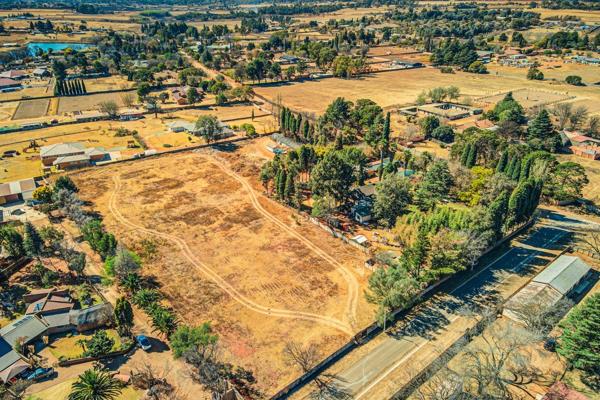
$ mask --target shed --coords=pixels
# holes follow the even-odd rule
[[[559,257],[534,278],[533,281],[539,283],[548,285],[558,291],[561,295],[565,296],[578,286],[583,279],[590,271],[590,267],[578,257],[563,255]]]
[[[589,274],[591,268],[578,257],[562,255],[550,264],[529,283],[516,293],[504,306],[503,315],[517,322],[522,322],[519,310],[530,304],[539,304],[546,307],[553,307],[563,299],[572,295],[578,296],[584,291],[588,283],[581,284]]]

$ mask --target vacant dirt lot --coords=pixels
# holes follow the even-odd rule
[[[94,202],[94,206],[104,217],[104,223],[121,241],[135,249],[143,238],[154,241],[158,249],[158,256],[144,265],[143,274],[155,276],[171,304],[185,323],[193,324],[211,320],[222,338],[225,358],[253,370],[262,389],[271,394],[299,373],[283,363],[282,350],[287,341],[317,344],[323,355],[333,350],[372,319],[372,308],[366,304],[362,293],[367,278],[363,271],[365,254],[347,245],[260,194],[262,190],[256,178],[262,156],[249,154],[242,149],[231,153],[190,153],[166,156],[92,170],[74,175],[83,198]]]

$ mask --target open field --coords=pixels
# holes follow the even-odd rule
[[[574,16],[579,18],[583,21],[587,23],[600,23],[600,11],[590,10],[565,9],[559,10],[548,9],[540,8],[536,8],[533,12],[539,13],[542,19],[553,17]]]
[[[37,118],[45,116],[47,112],[50,100],[48,99],[40,99],[36,100],[28,100],[19,102],[19,104],[12,118],[14,120],[22,119]]]
[[[263,391],[272,393],[299,373],[283,363],[282,350],[286,342],[315,343],[322,355],[333,350],[372,319],[372,308],[365,302],[362,292],[367,277],[363,270],[365,255],[358,250],[336,239],[312,224],[297,217],[286,208],[262,196],[262,189],[256,177],[259,165],[266,159],[250,145],[231,153],[183,153],[72,174],[79,187],[82,198],[93,202],[95,208],[103,215],[106,227],[131,248],[136,248],[142,238],[155,241],[159,256],[143,265],[143,274],[155,276],[171,305],[185,323],[194,324],[211,321],[222,338],[225,357],[232,362],[253,370]]]
[[[59,103],[58,112],[59,114],[77,111],[97,110],[99,104],[106,101],[115,101],[120,108],[123,104],[120,93],[104,93],[102,94],[95,94],[83,96],[61,97]]]
[[[124,77],[120,75],[112,75],[112,76],[100,78],[90,79],[85,79],[85,85],[88,92],[103,91],[119,89],[128,89],[133,87],[134,83],[128,80]]]
[[[18,150],[19,156],[3,158],[0,170],[0,181],[4,182],[42,175],[41,162],[39,158],[39,149],[25,151],[29,145],[29,141],[35,139],[39,147],[64,142],[82,142],[87,147],[103,147],[107,150],[120,152],[122,157],[130,156],[142,149],[127,149],[127,142],[134,139],[130,136],[120,137],[113,136],[118,125],[109,125],[109,122],[97,122],[99,123],[81,124],[53,127],[22,133],[16,133],[0,135],[0,154],[8,150]]]
[[[360,98],[369,98],[385,108],[393,108],[414,103],[419,93],[436,87],[453,85],[458,86],[464,98],[476,98],[526,88],[562,93],[566,96],[576,96],[574,102],[587,105],[591,113],[600,112],[600,91],[595,87],[577,87],[554,81],[533,82],[526,79],[526,70],[489,65],[490,74],[482,75],[459,72],[452,74],[444,74],[433,68],[423,68],[388,72],[368,75],[357,79],[346,79],[334,78],[293,83],[254,87],[257,93],[273,100],[280,94],[284,104],[296,110],[319,114],[323,113],[329,104],[338,97],[344,97],[354,101]],[[589,66],[594,72],[598,67]],[[507,68],[511,73],[506,73]]]
[[[533,90],[524,88],[512,91],[513,96],[524,108],[530,108],[568,100],[572,97],[563,92],[556,92],[545,90]],[[506,93],[498,93],[500,94],[473,99],[478,103],[485,104],[492,106],[499,102],[505,97]]]
[[[241,104],[242,105],[215,107],[159,114],[157,119],[150,113],[140,120],[128,121],[102,121],[50,127],[31,131],[11,133],[0,135],[0,153],[9,150],[18,150],[21,154],[15,157],[5,158],[0,171],[0,181],[10,181],[40,175],[41,171],[39,156],[39,150],[23,152],[29,145],[30,140],[36,140],[39,146],[65,142],[82,142],[88,147],[103,147],[107,150],[120,152],[122,159],[142,151],[141,147],[131,149],[127,147],[129,141],[133,140],[132,136],[115,137],[116,130],[121,127],[133,131],[137,131],[149,149],[160,151],[204,143],[204,139],[182,132],[172,132],[166,124],[178,120],[194,122],[202,115],[214,115],[237,131],[240,125],[247,123],[253,124],[258,133],[273,132],[277,126],[276,119],[253,106]],[[14,106],[3,108],[0,103],[0,122],[4,111],[8,117],[10,112],[14,112]],[[251,119],[252,110],[255,114],[255,120]],[[8,105],[15,103],[4,103]]]
[[[8,103],[0,103],[0,121],[4,122],[5,121],[10,121],[15,112],[17,108],[19,103],[17,102],[12,102]]]

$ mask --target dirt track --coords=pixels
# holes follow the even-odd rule
[[[208,277],[224,291],[239,303],[252,310],[258,313],[275,317],[301,319],[309,321],[323,323],[339,330],[349,335],[353,334],[349,325],[333,318],[304,312],[272,308],[265,307],[253,301],[242,294],[224,280],[214,271],[195,257],[187,244],[184,240],[177,236],[164,233],[135,224],[128,220],[119,212],[116,202],[116,198],[119,192],[121,185],[119,178],[116,176],[112,177],[115,185],[110,197],[109,208],[114,217],[123,224],[131,228],[156,236],[166,239],[176,244],[182,253],[188,261]]]
[[[349,293],[347,302],[347,315],[356,320],[359,286],[354,275],[330,255],[325,252],[308,239],[286,225],[262,207],[254,190],[248,182],[242,177],[230,169],[225,167],[226,161],[219,157],[219,162],[215,163],[221,170],[239,182],[247,192],[255,209],[268,219],[280,227],[293,237],[301,241],[310,249],[330,264],[335,267],[338,272],[342,275],[348,284]]]

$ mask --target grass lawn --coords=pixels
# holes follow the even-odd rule
[[[28,400],[67,400],[70,393],[72,384],[76,381],[76,377],[60,383],[47,389],[31,395],[26,398]],[[130,386],[126,386],[116,400],[137,400],[143,398],[143,392]]]
[[[92,334],[78,334],[76,335],[62,337],[52,342],[49,346],[50,352],[58,359],[64,358],[65,359],[71,359],[81,357],[83,352],[82,347],[77,342],[81,339],[88,340],[92,338]],[[107,332],[108,336],[114,339],[115,343],[112,350],[119,350],[121,346],[121,342],[117,331],[113,329],[108,329]]]

